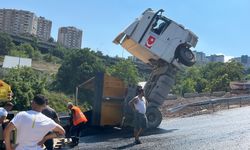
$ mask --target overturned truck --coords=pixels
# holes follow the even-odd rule
[[[192,32],[181,25],[166,17],[162,13],[165,11],[161,9],[156,12],[149,8],[143,12],[141,16],[138,18],[124,30],[115,38],[113,42],[120,45],[134,56],[142,61],[147,64],[151,65],[153,69],[147,82],[144,88],[145,94],[146,99],[149,101],[149,105],[147,107],[147,114],[150,128],[158,127],[161,122],[162,118],[160,113],[159,108],[167,97],[171,88],[175,82],[175,78],[177,71],[182,69],[186,66],[192,66],[195,62],[195,57],[194,53],[190,49],[191,47],[195,47],[199,38]],[[129,89],[127,95],[125,99],[125,106],[127,106],[128,101],[133,97],[135,93],[133,89]],[[132,118],[131,112],[129,107],[126,107],[124,113],[125,111],[125,118]]]
[[[162,15],[163,11],[162,9],[156,12],[151,9],[147,9],[146,11],[115,38],[113,42],[120,45],[136,57],[153,68],[149,78],[144,86],[145,96],[149,103],[147,107],[148,127],[150,128],[154,128],[159,126],[162,120],[162,116],[159,108],[166,99],[172,86],[174,85],[177,71],[182,69],[186,66],[192,66],[195,62],[195,57],[190,48],[196,46],[198,38],[194,33],[173,21]],[[136,95],[136,87],[128,87],[119,79],[99,72],[96,76],[81,84],[81,87],[92,90],[94,94],[92,101],[92,109],[86,113],[89,120],[88,124],[92,126],[123,126],[132,125],[133,119],[133,112],[127,103]]]

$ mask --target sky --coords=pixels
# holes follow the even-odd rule
[[[88,47],[96,51],[102,51],[104,55],[126,57],[131,55],[119,45],[112,43],[113,39],[124,29],[138,17],[140,16],[142,12],[148,8],[152,8],[154,10],[165,9],[164,15],[189,29],[199,37],[197,45],[191,50],[202,51],[207,55],[218,54],[224,54],[226,59],[233,57],[238,57],[242,55],[250,55],[250,49],[248,46],[250,42],[250,0],[166,0],[0,0],[0,8],[6,8],[27,10],[33,12],[38,16],[42,16],[52,21],[52,29],[51,36],[56,40],[59,27],[72,26],[83,30],[82,47]]]

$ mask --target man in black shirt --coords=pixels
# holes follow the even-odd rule
[[[55,121],[55,122],[59,124],[59,122],[60,122],[57,114],[55,110],[48,105],[48,99],[46,99],[46,105],[45,109],[43,109],[42,113],[46,116],[50,118]],[[48,139],[50,140],[47,140],[44,144],[47,150],[53,150],[53,146],[54,142],[53,144],[53,139]]]

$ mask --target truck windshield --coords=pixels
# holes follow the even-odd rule
[[[151,31],[159,35],[165,30],[170,23],[170,20],[163,18],[160,18],[156,19],[156,20],[153,24]]]

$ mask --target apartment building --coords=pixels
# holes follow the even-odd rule
[[[0,31],[3,32],[16,35],[21,35],[25,34],[32,35],[38,38],[39,40],[46,41],[50,38],[52,23],[52,21],[48,20],[43,17],[38,17],[32,12],[27,11],[23,10],[9,9],[0,9]]]
[[[203,64],[207,63],[207,61],[206,54],[203,52],[194,51],[194,52],[196,59],[196,63],[199,64]]]
[[[23,10],[7,9],[0,9],[0,31],[5,32],[11,34],[27,34],[36,35],[37,29],[37,24],[38,20],[37,16],[33,13],[28,11]]]
[[[37,28],[37,35],[38,39],[42,40],[43,41],[48,41],[50,37],[51,33],[52,23],[52,21],[48,20],[43,17],[39,17],[38,19]]]
[[[250,57],[247,55],[242,55],[241,57],[237,57],[233,58],[235,60],[240,63],[246,68],[250,68]]]
[[[206,57],[208,60],[208,62],[223,62],[224,64],[224,59],[225,61],[224,56],[225,55],[211,55]]]
[[[63,46],[67,48],[81,48],[82,38],[82,30],[76,28],[71,26],[67,27],[63,27],[59,28],[57,42]]]

